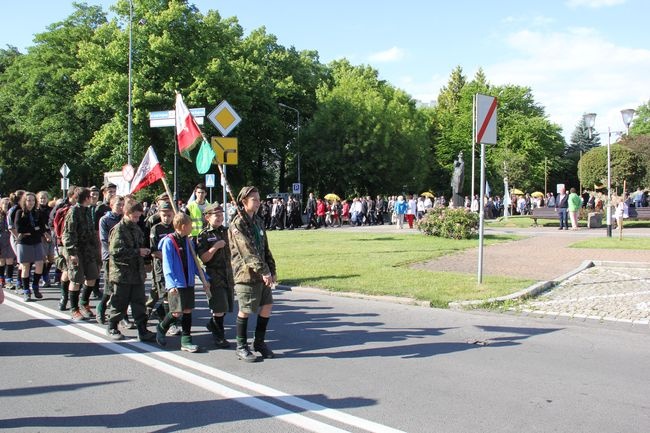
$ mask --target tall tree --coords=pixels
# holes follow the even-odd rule
[[[640,105],[636,110],[635,116],[630,129],[630,135],[633,136],[645,134],[650,134],[650,100],[644,104]]]

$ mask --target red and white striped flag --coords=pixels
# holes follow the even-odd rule
[[[184,102],[181,94],[176,92],[175,117],[175,123],[179,152],[182,156],[191,161],[189,153],[196,145],[198,141],[202,136],[201,132],[196,122],[188,108]]]
[[[131,183],[131,192],[132,194],[150,185],[164,177],[164,172],[159,162],[153,147],[150,146],[147,151]]]

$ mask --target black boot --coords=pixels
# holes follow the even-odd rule
[[[61,295],[59,303],[59,310],[61,311],[65,311],[68,309],[67,307],[69,296],[69,287],[70,281],[63,281],[61,284]]]
[[[146,326],[146,321],[145,321],[138,323],[137,327],[138,331],[138,337],[139,341],[144,342],[151,342],[156,340],[156,333],[149,331]]]
[[[225,332],[223,324],[224,318],[223,316],[219,317],[213,316],[206,326],[206,327],[212,334],[213,340],[217,348],[229,348],[230,344],[225,338]]]
[[[255,338],[253,346],[253,349],[261,354],[263,358],[267,359],[270,358],[274,358],[274,354],[271,350],[266,344],[264,340],[265,340],[266,329],[269,321],[269,317],[258,316],[257,321],[255,333]]]
[[[257,362],[257,356],[252,353],[248,345],[247,340],[247,328],[248,318],[237,317],[236,321],[237,333],[237,343],[236,354],[239,360],[243,360],[246,362]]]

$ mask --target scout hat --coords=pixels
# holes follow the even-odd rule
[[[105,189],[112,188],[117,188],[117,187],[114,183],[110,182],[106,182],[108,183],[104,183],[101,188],[101,191],[104,191]]]
[[[218,205],[220,204],[216,202],[211,204],[206,207],[204,213],[207,214],[219,212],[223,212],[223,209],[221,205]]]
[[[163,201],[159,206],[159,210],[173,210],[173,209],[170,202],[166,201]]]
[[[237,202],[241,204],[241,202],[253,192],[254,192],[258,191],[256,187],[252,186],[244,186],[240,191],[237,197]]]

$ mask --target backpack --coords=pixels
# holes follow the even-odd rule
[[[52,229],[56,236],[58,245],[62,245],[62,238],[65,225],[65,218],[67,214],[71,207],[69,204],[67,204],[58,209],[54,217]]]

